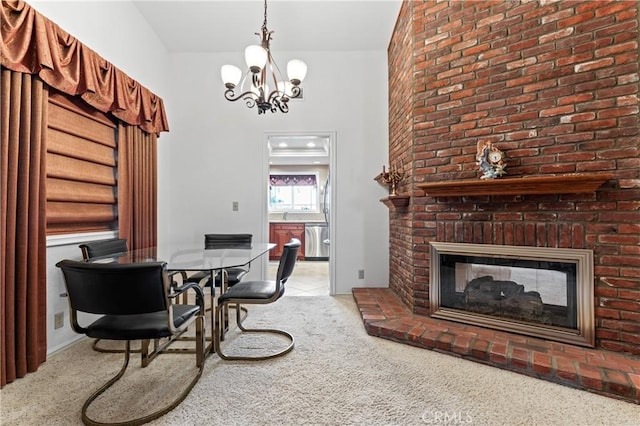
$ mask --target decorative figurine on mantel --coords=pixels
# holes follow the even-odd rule
[[[479,141],[477,144],[477,152],[476,157],[477,163],[482,174],[481,179],[494,179],[507,173],[505,171],[506,165],[504,162],[505,157],[504,153],[497,148],[489,141]]]
[[[387,172],[384,165],[382,167],[382,172],[380,176],[382,180],[385,184],[390,185],[390,196],[396,196],[398,195],[396,191],[398,183],[402,181],[405,177],[404,166],[401,159],[401,166],[398,170],[397,166],[391,165],[389,167],[389,171]]]

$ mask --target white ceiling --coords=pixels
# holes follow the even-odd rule
[[[326,51],[387,50],[402,0],[268,0],[267,28],[274,31],[271,47],[273,51]],[[211,0],[189,1],[139,0],[133,2],[170,52],[228,52],[243,51],[246,46],[259,43],[259,38],[254,33],[259,32],[264,19],[264,5],[262,0]]]
[[[268,141],[269,160],[271,165],[329,165],[329,138],[325,136],[315,135],[301,135],[295,136],[288,135],[284,136],[269,136]]]
[[[268,0],[267,11],[267,29],[274,31],[271,47],[277,57],[277,51],[343,51],[386,50],[403,0]],[[259,43],[259,38],[255,33],[260,31],[264,17],[264,0],[202,0],[198,1],[138,0],[133,2],[166,47],[170,52],[243,52],[246,46]],[[288,147],[282,150],[275,144],[270,150],[272,164],[328,164],[328,154],[327,141],[316,139],[317,147],[307,148],[308,136],[296,137],[292,135],[277,142],[288,142]]]

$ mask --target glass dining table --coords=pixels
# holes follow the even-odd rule
[[[218,249],[204,249],[201,242],[198,246],[193,243],[169,243],[153,247],[106,255],[89,259],[90,263],[131,263],[164,261],[167,265],[167,269],[170,274],[181,274],[183,279],[187,278],[190,272],[209,272],[213,277],[225,269],[245,266],[256,260],[267,253],[277,245],[273,243],[253,242],[250,248]],[[211,288],[211,309],[214,310],[215,289]],[[215,329],[215,316],[211,313],[211,334]],[[211,353],[215,351],[212,334],[209,352]],[[222,291],[227,287],[223,280]]]
[[[268,252],[275,247],[275,243],[253,243],[251,248],[241,249],[203,249],[201,242],[199,246],[188,243],[170,243],[149,248],[140,249],[93,258],[88,261],[95,263],[127,263],[157,261],[163,261],[167,263],[167,268],[169,272],[187,271],[185,272],[208,271],[213,272],[228,268],[245,266]]]

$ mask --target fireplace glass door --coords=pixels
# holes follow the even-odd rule
[[[576,286],[576,264],[569,263],[489,257],[485,256],[466,256],[447,254],[440,257],[440,282],[441,306],[501,318],[536,323],[542,325],[557,326],[577,330]]]
[[[430,306],[431,316],[457,321],[569,343],[594,346],[593,286],[593,256],[590,250],[447,243],[431,242]]]

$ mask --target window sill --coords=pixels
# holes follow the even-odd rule
[[[46,247],[52,247],[63,246],[67,245],[78,244],[88,241],[105,239],[116,238],[118,237],[118,231],[105,231],[101,232],[81,233],[71,234],[55,235],[47,236],[46,241]]]

